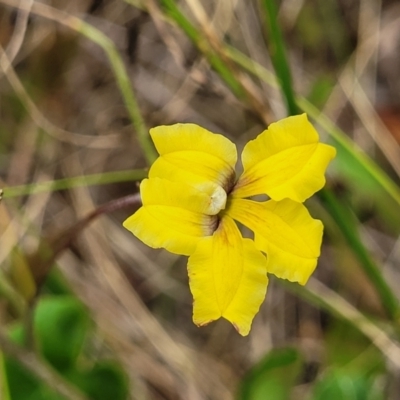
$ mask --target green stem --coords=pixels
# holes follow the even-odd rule
[[[152,164],[157,157],[154,147],[150,139],[146,125],[143,118],[130,80],[123,62],[114,44],[107,36],[97,29],[82,20],[75,20],[79,21],[76,29],[85,36],[103,48],[109,59],[119,88],[131,119],[133,123],[142,149],[149,164]]]
[[[18,186],[4,188],[3,193],[3,198],[8,198],[27,195],[68,189],[74,187],[84,186],[101,185],[119,182],[136,181],[144,179],[147,175],[147,171],[143,169],[138,169],[136,170],[118,171],[68,178],[46,182],[41,182]]]
[[[280,85],[286,101],[288,112],[290,115],[294,115],[298,114],[298,108],[296,102],[292,83],[292,79],[288,61],[287,59],[283,37],[279,25],[277,8],[274,0],[263,0],[262,4],[264,5],[266,19],[269,38],[269,48],[271,60],[280,82]]]

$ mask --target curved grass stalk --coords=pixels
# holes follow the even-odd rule
[[[130,118],[135,128],[139,142],[148,163],[151,164],[157,156],[154,148],[147,131],[146,125],[142,116],[138,102],[134,92],[131,86],[131,82],[127,73],[124,63],[113,42],[102,32],[88,23],[79,18],[42,3],[36,2],[32,5],[31,13],[57,22],[81,34],[100,46],[106,54],[110,62],[117,84],[122,96]],[[12,0],[1,0],[1,3],[17,8],[23,9],[27,9],[27,4],[19,3]]]

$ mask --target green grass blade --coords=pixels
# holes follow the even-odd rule
[[[329,189],[325,188],[318,193],[319,198],[321,199],[325,207],[334,219],[342,234],[363,268],[380,297],[383,306],[392,320],[396,320],[399,315],[399,302],[389,286],[384,279],[378,266],[374,261],[362,242],[358,234],[358,229],[355,222],[348,216],[343,206],[335,196]],[[277,75],[279,79],[280,86],[287,103],[287,110],[289,115],[297,114],[297,106],[293,107],[295,96],[292,83],[289,65],[285,55],[285,46],[280,28],[277,22],[278,15],[274,0],[264,0],[263,3],[269,24],[271,47],[272,51],[270,55]]]
[[[283,91],[286,102],[288,113],[291,115],[297,115],[299,112],[295,99],[295,94],[293,89],[291,73],[287,59],[283,37],[279,25],[276,5],[274,0],[263,0],[262,3],[265,13],[266,21],[266,25],[269,37],[268,45],[272,63],[279,80],[282,91]]]
[[[246,95],[245,91],[240,83],[232,72],[232,67],[227,64],[211,47],[208,42],[207,38],[204,38],[198,29],[196,29],[186,16],[179,9],[174,0],[161,0],[162,8],[166,15],[176,23],[185,33],[188,37],[199,50],[205,56],[212,67],[226,83],[235,95],[240,99],[244,99]]]
[[[353,161],[362,172],[363,176],[368,178],[373,182],[400,207],[400,189],[386,173],[370,158],[360,150],[356,146],[341,129],[336,126],[329,118],[303,97],[298,96],[296,101],[300,110],[305,112],[329,134],[337,150],[338,154],[337,158],[347,157]],[[277,87],[278,83],[276,77],[268,70],[238,50],[228,45],[225,49],[228,57],[248,72],[257,77],[267,84],[273,87]],[[357,183],[360,176],[350,176]]]
[[[152,143],[137,100],[124,64],[113,42],[103,33],[91,25],[81,20],[74,18],[74,25],[76,25],[76,30],[101,47],[105,52],[109,60],[116,79],[116,81],[126,106],[129,115],[135,128],[139,142],[148,163],[151,164],[157,158],[157,154]]]
[[[68,178],[46,182],[42,182],[12,187],[7,187],[3,189],[3,198],[9,198],[34,194],[68,189],[74,187],[84,186],[101,185],[120,182],[137,181],[144,179],[147,175],[147,170],[141,169],[136,170],[118,171],[105,173],[88,175]]]

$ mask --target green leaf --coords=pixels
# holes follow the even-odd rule
[[[79,354],[86,336],[90,320],[86,310],[80,302],[71,296],[59,296],[55,297],[47,297],[42,298],[36,309],[34,322],[36,337],[42,353],[45,357],[54,367],[60,371],[70,368],[74,365]]]
[[[6,359],[5,365],[6,367],[7,379],[10,391],[10,400],[65,400],[63,396],[58,395],[47,387],[22,366],[17,362],[12,359]]]
[[[127,400],[129,390],[128,385],[128,380],[122,369],[112,362],[99,362],[90,370],[81,367],[87,363],[76,363],[78,356],[83,358],[82,349],[87,334],[90,321],[86,310],[78,300],[68,295],[50,297],[42,297],[35,311],[34,322],[35,337],[41,354],[68,380],[77,386],[93,400]],[[7,377],[12,400],[64,400],[61,396],[55,393],[17,362],[8,358],[6,363]],[[9,332],[14,341],[20,343],[24,343],[24,333],[22,324],[16,324]]]
[[[83,373],[74,371],[67,375],[69,379],[92,399],[99,400],[123,400],[127,399],[129,391],[128,382],[127,378],[122,369],[113,363],[109,362],[102,362],[95,365],[92,370]]]
[[[290,394],[291,389],[297,376],[300,371],[301,363],[300,355],[295,348],[287,347],[288,348],[275,349],[270,352],[257,364],[252,368],[244,378],[240,387],[238,400],[261,400],[270,399],[279,400],[288,399]]]
[[[54,268],[49,271],[46,278],[43,288],[43,292],[49,295],[56,296],[69,296],[73,295],[72,290],[68,282],[64,276],[59,269]]]
[[[378,392],[378,390],[374,388],[374,380],[358,373],[351,373],[340,370],[333,370],[315,385],[314,391],[313,400],[336,400],[340,399],[353,400],[383,400],[384,398],[382,393]]]

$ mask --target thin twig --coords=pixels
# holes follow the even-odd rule
[[[18,8],[18,13],[12,38],[10,40],[6,49],[6,53],[8,58],[9,63],[11,64],[17,55],[21,47],[24,40],[28,23],[31,8],[33,4],[33,0],[20,0],[20,7],[24,2],[25,8]]]
[[[51,136],[58,140],[77,146],[84,146],[101,149],[115,147],[118,143],[118,135],[113,134],[105,136],[89,136],[70,132],[60,128],[47,119],[39,109],[29,95],[21,81],[13,68],[9,59],[3,48],[0,45],[0,67],[15,92],[23,105],[36,125],[40,127]]]
[[[40,287],[57,258],[61,253],[69,247],[78,234],[99,216],[129,207],[138,208],[141,204],[140,194],[133,194],[109,202],[99,207],[84,218],[60,233],[53,239],[47,240],[43,240],[39,246],[38,250],[28,258],[29,265],[35,266],[31,268],[37,287]]]
[[[107,55],[114,74],[115,78],[129,115],[136,130],[138,139],[144,154],[149,164],[150,164],[156,159],[157,155],[149,136],[139,105],[134,92],[132,89],[132,84],[120,55],[114,43],[102,32],[81,19],[66,12],[52,7],[45,4],[37,2],[33,4],[31,12],[42,17],[49,19],[69,28],[81,34],[101,47]],[[16,7],[16,2],[12,0],[1,0],[1,3],[8,5],[12,7]]]

